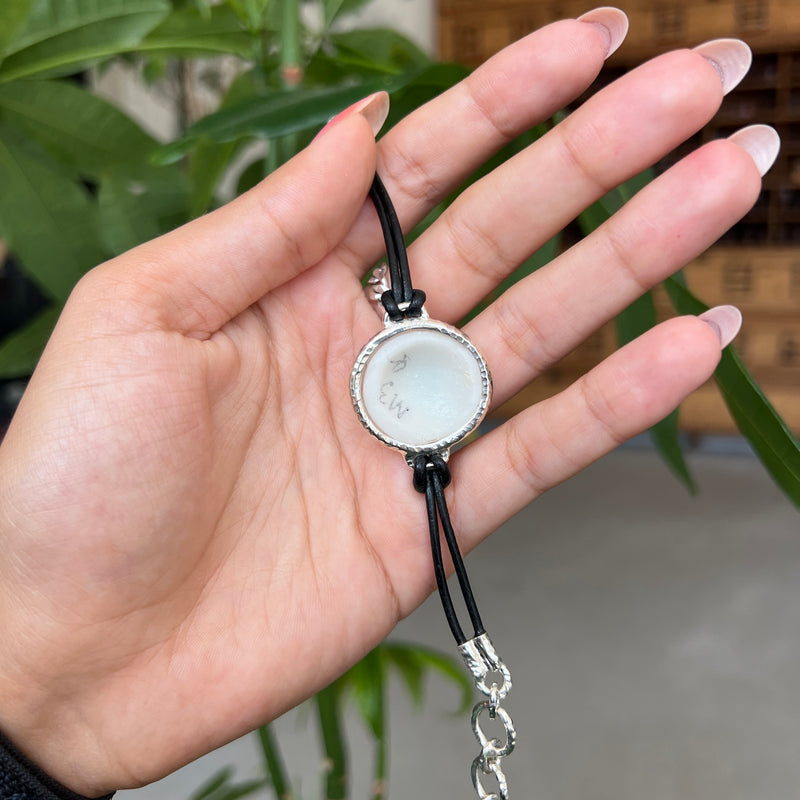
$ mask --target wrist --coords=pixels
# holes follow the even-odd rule
[[[71,800],[109,796],[109,792],[117,787],[103,784],[96,776],[101,775],[99,753],[94,739],[80,722],[78,691],[55,690],[56,680],[47,680],[47,689],[43,689],[44,679],[37,685],[35,664],[28,663],[22,671],[26,679],[21,679],[20,670],[11,670],[6,659],[0,659],[0,695],[0,747],[10,768],[15,759],[18,769],[29,774],[31,782],[43,784],[42,797],[49,797],[45,790],[50,791],[53,797]],[[4,800],[5,795],[0,794],[0,800]],[[48,781],[53,784],[48,790]]]
[[[100,800],[110,800],[113,793],[100,796],[94,794],[90,796],[76,793],[70,788],[60,783],[44,771],[0,732],[0,800],[7,798],[11,800],[86,800],[90,797]]]

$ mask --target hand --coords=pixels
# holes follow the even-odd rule
[[[364,115],[346,114],[287,165],[230,205],[91,271],[71,296],[0,451],[0,728],[54,778],[85,795],[145,784],[276,716],[325,685],[385,637],[434,588],[424,509],[403,459],[366,434],[354,416],[347,387],[354,356],[382,324],[361,290],[360,277],[382,252],[382,235],[366,195],[376,164],[407,229],[507,140],[566,105],[593,81],[621,24],[613,12],[600,12],[608,27],[572,20],[550,25],[505,50],[456,87],[411,115],[376,144]],[[409,250],[415,285],[427,291],[430,316],[454,323],[527,256],[608,189],[639,172],[706,124],[723,100],[721,75],[701,52],[679,51],[657,58],[609,86],[542,139],[467,191]],[[501,403],[650,287],[700,253],[750,208],[760,189],[760,173],[752,156],[769,136],[759,129],[702,147],[648,186],[601,229],[505,294],[466,328],[493,368],[496,403]],[[660,419],[711,375],[721,352],[715,327],[691,317],[662,324],[600,365],[564,393],[531,408],[453,456],[450,504],[455,528],[466,551],[537,496]],[[723,310],[711,319],[728,339],[737,326]]]

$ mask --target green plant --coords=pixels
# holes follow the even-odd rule
[[[321,796],[331,800],[342,800],[348,796],[350,764],[347,742],[345,717],[348,704],[354,704],[372,739],[374,746],[372,800],[381,800],[386,794],[388,771],[388,712],[386,692],[393,673],[398,675],[415,705],[420,706],[424,699],[425,678],[431,673],[437,673],[460,692],[459,713],[466,711],[471,704],[472,685],[460,664],[430,649],[407,643],[384,642],[336,681],[309,701],[323,744],[326,768],[322,777]],[[271,726],[265,726],[256,731],[264,762],[264,778],[236,782],[232,767],[223,767],[191,796],[190,800],[231,800],[256,794],[268,787],[279,800],[296,799],[300,796],[292,785]]]
[[[391,123],[463,77],[467,70],[456,65],[434,63],[406,38],[388,29],[336,32],[336,17],[366,0],[316,0],[320,23],[312,30],[301,24],[299,0],[231,0],[213,5],[207,0],[75,0],[67,5],[53,0],[7,0],[0,11],[0,215],[0,233],[25,271],[46,294],[50,304],[42,313],[0,343],[0,378],[30,374],[71,287],[87,269],[214,207],[220,180],[249,143],[261,141],[266,149],[240,173],[236,191],[244,191],[300,149],[332,114],[370,92],[384,88],[392,94]],[[140,63],[146,75],[162,75],[168,67],[220,55],[236,55],[244,67],[224,94],[217,110],[189,125],[174,141],[161,146],[125,114],[69,79],[89,67],[122,58]],[[800,505],[800,445],[738,360],[727,354],[717,378],[720,388],[741,429],[777,483],[794,503]],[[677,437],[677,411],[651,430],[654,443],[667,464],[691,492],[695,487]],[[615,190],[579,216],[584,232],[595,229],[649,178],[645,174]],[[656,323],[652,297],[647,294],[619,316],[617,326],[620,344],[629,341]],[[499,288],[499,292],[553,257],[560,245],[557,237],[535,254]],[[547,128],[542,125],[507,145],[473,180],[535,139]],[[412,238],[442,212],[452,198],[446,199],[411,234]],[[668,292],[679,312],[686,307],[686,295],[680,295]]]
[[[318,25],[303,25],[299,0],[103,0],[2,0],[0,12],[0,233],[23,270],[47,297],[47,308],[0,342],[0,377],[29,376],[72,286],[90,267],[217,206],[221,180],[254,142],[263,145],[237,175],[237,193],[247,189],[305,145],[324,122],[342,108],[373,91],[384,89],[393,95],[389,125],[466,75],[466,68],[434,62],[403,36],[389,29],[339,31],[334,24],[340,15],[366,0],[310,0],[303,5],[317,10]],[[164,145],[145,132],[135,121],[76,81],[89,68],[102,69],[116,59],[137,65],[149,80],[171,72],[183,82],[188,64],[232,54],[242,67],[222,96],[217,110],[187,125],[174,140]],[[400,671],[413,698],[420,697],[422,674],[432,667],[456,676],[448,662],[419,648],[385,644],[314,701],[333,769],[326,777],[327,798],[345,797],[343,736],[338,721],[344,698],[354,697],[376,741],[376,785],[380,788],[386,770],[384,685],[389,666]],[[718,384],[742,430],[779,486],[795,504],[800,505],[800,446],[733,352],[727,350],[717,374]],[[279,797],[291,792],[270,728],[259,731],[268,777],[254,784],[237,784],[228,770],[219,774],[195,795],[196,800],[230,800],[271,785]],[[677,414],[672,414],[651,431],[658,451],[689,489],[694,487],[677,436]],[[595,229],[650,177],[643,175],[607,195],[579,217],[584,232]],[[656,323],[652,298],[647,294],[618,317],[619,341],[627,342]],[[694,313],[704,307],[677,276],[665,284],[678,312]],[[553,258],[561,245],[558,237],[549,242],[500,287],[498,292]],[[470,182],[534,141],[549,127],[542,124],[503,148]],[[445,199],[410,235],[412,239],[446,209],[453,197]]]

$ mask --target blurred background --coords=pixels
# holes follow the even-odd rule
[[[597,205],[522,267],[529,272],[600,223],[642,184],[699,144],[758,121],[776,126],[784,145],[756,206],[741,224],[685,270],[679,283],[657,289],[644,305],[626,312],[497,412],[490,425],[565,386],[626,340],[665,316],[697,310],[691,303],[735,303],[744,311],[744,328],[720,373],[658,428],[626,445],[522,512],[466,560],[489,632],[515,680],[506,706],[518,726],[519,748],[504,762],[513,797],[647,800],[787,800],[800,797],[800,452],[795,434],[800,428],[800,7],[797,0],[621,1],[632,30],[590,93],[657,52],[725,36],[743,37],[754,50],[754,67],[709,125],[650,172]],[[516,38],[554,19],[580,15],[591,5],[571,0],[371,0],[184,2],[107,0],[108,18],[127,22],[95,30],[79,12],[91,2],[8,0],[0,18],[0,132],[0,431],[10,417],[73,280],[93,264],[227,200],[291,157],[335,111],[379,87],[392,92],[393,122]],[[392,638],[398,649],[380,653],[332,690],[338,725],[335,748],[324,738],[320,701],[310,701],[263,731],[227,746],[154,785],[117,795],[124,800],[230,800],[243,796],[323,798],[392,796],[473,797],[468,775],[477,747],[470,729],[459,664],[437,660],[435,652],[454,653],[436,597],[402,623]],[[506,158],[544,132],[546,124],[500,154]],[[346,772],[349,787],[330,780]]]

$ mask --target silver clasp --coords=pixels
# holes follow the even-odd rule
[[[468,668],[475,678],[477,689],[493,701],[493,706],[496,707],[498,701],[504,699],[512,687],[510,671],[500,658],[487,634],[483,634],[470,640],[459,646],[459,650]],[[502,676],[503,682],[499,685],[494,681],[488,685],[486,679],[490,673]]]

